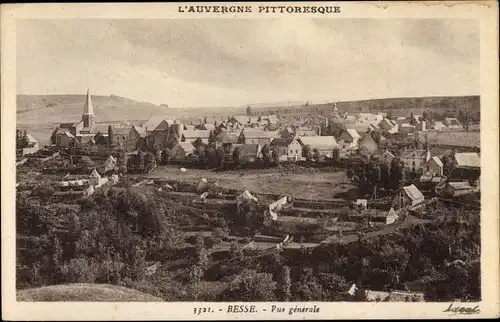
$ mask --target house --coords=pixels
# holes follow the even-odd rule
[[[318,136],[318,133],[314,130],[310,129],[306,129],[298,128],[295,133],[295,137],[304,136]]]
[[[216,127],[213,123],[202,123],[199,127],[200,130],[202,130],[215,131]]]
[[[418,128],[415,127],[415,126],[408,123],[403,123],[399,125],[398,129],[398,133],[409,135],[407,134],[413,134],[417,132]]]
[[[399,204],[401,207],[410,206],[412,207],[420,204],[424,202],[424,197],[420,190],[412,184],[412,185],[407,186],[402,188],[400,192],[396,198],[400,199],[399,200],[395,200],[397,204]]]
[[[400,158],[404,165],[406,169],[418,172],[423,172],[425,166],[430,159],[431,155],[429,150],[421,150],[410,149],[402,151]]]
[[[270,145],[271,150],[275,151],[278,155],[280,161],[287,161],[291,160],[296,161],[300,160],[302,156],[302,147],[298,141],[294,138],[280,138],[278,139],[273,139]]]
[[[262,157],[261,150],[262,145],[256,144],[232,144],[225,148],[229,155],[234,161],[234,151],[237,150],[239,151],[239,155],[238,160],[240,163],[241,161],[248,162],[254,162],[258,158]]]
[[[458,120],[456,119],[458,118],[446,118],[443,120],[443,124],[447,126],[448,129],[461,129],[462,127],[462,126]]]
[[[279,121],[278,116],[274,115],[267,115],[269,116],[265,116],[263,119],[267,121],[269,123],[267,124],[276,125],[280,122]]]
[[[357,122],[359,123],[378,124],[383,118],[381,115],[369,113],[359,113],[355,116],[357,116]]]
[[[386,150],[381,155],[380,160],[383,162],[385,162],[390,165],[395,156],[391,152]]]
[[[262,146],[266,144],[270,144],[271,143],[271,139],[266,133],[266,132],[260,129],[246,128],[245,128],[241,131],[238,142],[241,144],[258,144]]]
[[[471,184],[471,182],[467,181],[463,181],[461,182],[447,182],[440,190],[440,194],[447,197],[456,197],[464,195],[472,194],[476,193],[480,191],[480,185],[478,184]]]
[[[443,174],[443,164],[441,160],[436,156],[430,158],[427,162],[425,166],[425,173],[431,174],[433,176],[442,176]]]
[[[144,147],[148,142],[147,141],[147,137],[148,139],[146,128],[135,125],[131,127],[129,137],[129,141],[128,143],[129,147],[127,151],[132,151],[136,149],[140,149]],[[160,149],[162,147],[157,145],[153,145],[152,147],[156,149]]]
[[[171,151],[171,156],[172,160],[178,161],[182,161],[186,160],[191,157],[194,156],[195,150],[195,148],[192,143],[188,142],[178,142],[173,148]]]
[[[341,148],[346,149],[358,148],[358,142],[361,137],[357,131],[353,129],[349,128],[348,128],[338,137],[338,142]]]
[[[248,116],[244,115],[237,115],[235,116],[231,116],[229,120],[228,119],[228,123],[232,124],[234,126],[238,124],[240,127],[246,125],[250,124],[249,123],[250,118]]]
[[[111,171],[115,169],[117,164],[117,161],[111,154],[106,160],[104,164],[104,171],[105,173],[109,171]]]
[[[305,136],[303,137],[298,137],[297,139],[304,149],[305,146],[309,146],[311,149],[311,151],[317,150],[322,157],[327,157],[331,158],[334,150],[339,148],[334,136]]]
[[[383,118],[378,124],[379,128],[384,131],[392,134],[398,132],[398,125],[395,121],[385,118]]]
[[[441,121],[435,121],[433,127],[434,130],[441,131],[446,129],[447,128],[445,124]]]
[[[216,137],[216,147],[219,147],[226,143],[238,143],[239,136],[237,134],[228,132],[227,130],[222,130]]]
[[[63,128],[58,128],[55,136],[56,140],[55,139],[56,146],[60,147],[64,147],[66,148],[75,146],[77,141],[76,137],[68,130]]]
[[[475,152],[465,152],[463,153],[456,153],[455,152],[454,157],[456,164],[456,168],[460,168],[474,170],[480,170],[481,166],[481,162],[479,154]]]
[[[409,121],[409,123],[415,126],[418,126],[421,122],[421,120],[422,116],[420,115],[416,115],[412,113],[410,116]]]
[[[360,135],[368,132],[372,130],[372,128],[370,125],[370,123],[360,123],[358,122],[354,123],[346,125],[347,128],[357,131]]]
[[[89,176],[89,184],[95,187],[100,187],[107,183],[108,182],[108,178],[106,177],[101,177],[101,175],[96,171],[98,170],[94,169]]]
[[[23,148],[23,155],[36,153],[39,149],[39,143],[32,135],[28,133],[26,136],[27,142],[27,147]]]
[[[363,154],[368,155],[372,155],[376,153],[378,149],[378,145],[374,140],[370,134],[368,134],[364,136],[364,138],[358,143],[360,153]]]
[[[137,149],[140,135],[135,131],[134,127],[123,127],[113,127],[112,132],[112,139],[113,145],[122,146],[125,150],[127,152],[133,151]]]
[[[280,131],[265,131],[266,135],[271,139],[271,143],[273,139],[277,139],[281,138],[281,136],[279,132]]]
[[[389,225],[393,223],[397,220],[399,219],[399,217],[395,211],[394,208],[391,207],[386,218],[386,224]]]
[[[143,124],[142,125],[142,126],[145,130],[148,133],[154,131],[168,131],[169,127],[172,125],[173,121],[174,120],[164,116],[152,116],[148,121]]]
[[[397,290],[392,290],[389,294],[389,296],[386,301],[391,302],[424,302],[425,298],[424,293],[420,292],[413,292]]]
[[[168,142],[170,131],[170,127],[176,122],[172,119],[166,118],[162,116],[154,116],[140,127],[136,127],[139,133],[141,133],[141,137],[144,137],[144,131],[146,137],[145,142],[148,146],[156,150],[162,150],[166,148]]]
[[[187,130],[182,132],[181,137],[181,142],[186,142],[195,143],[197,140],[202,142],[203,144],[207,144],[209,143],[210,131],[206,130],[199,130],[189,131]]]

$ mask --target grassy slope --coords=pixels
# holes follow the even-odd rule
[[[160,298],[131,289],[114,285],[98,284],[65,284],[61,285],[55,285],[37,288],[21,290],[17,292],[17,301],[93,301],[112,302],[117,301],[142,302],[155,302],[162,301]]]
[[[190,169],[186,172],[181,172],[176,166],[159,166],[147,176],[151,178],[165,178],[197,183],[202,178],[207,178],[208,180],[216,182],[223,187],[241,190],[249,190],[250,192],[279,194],[309,199],[329,199],[336,198],[336,194],[343,193],[355,187],[349,183],[344,172],[325,172],[295,173],[283,171],[277,171],[276,169],[258,170],[251,170],[216,172],[208,170],[196,169]]]

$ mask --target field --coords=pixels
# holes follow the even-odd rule
[[[427,136],[428,143],[432,145],[437,145],[456,146],[472,148],[480,145],[480,132],[439,132],[430,131],[426,132],[422,132],[420,133],[422,140]]]
[[[202,177],[215,182],[224,187],[232,189],[247,190],[251,192],[266,193],[284,195],[307,199],[333,199],[337,194],[346,192],[355,187],[348,182],[344,172],[321,172],[301,173],[273,172],[277,169],[250,170],[215,172],[210,170],[190,169],[182,173],[178,167],[168,166],[166,167],[158,167],[151,172],[148,177],[191,182],[198,182]]]
[[[30,289],[21,290],[17,292],[17,301],[90,301],[121,302],[125,301],[130,302],[157,302],[162,300],[154,296],[140,292],[136,290],[113,285],[99,284],[66,284],[64,285],[56,285]]]

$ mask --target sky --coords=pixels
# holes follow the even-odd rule
[[[238,106],[249,104],[294,101],[308,101],[313,103],[395,97],[479,95],[479,24],[477,20],[355,19],[296,19],[238,19],[112,20],[96,19],[22,20],[17,22],[17,93],[22,94],[84,94],[88,87],[94,95],[116,95],[173,107]]]

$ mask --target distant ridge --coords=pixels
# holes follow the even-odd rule
[[[419,97],[404,97],[360,100],[350,101],[336,101],[338,108],[343,111],[357,112],[358,111],[382,111],[408,109],[434,109],[438,108],[451,109],[462,109],[479,110],[480,106],[480,97],[477,95],[469,96],[441,96]],[[254,110],[265,109],[276,109],[285,108],[291,106],[287,101],[283,103],[267,104],[247,104]],[[309,107],[313,108],[328,105],[333,105],[335,101],[332,100],[331,102],[319,103],[310,102]],[[300,106],[304,104],[295,104]]]

